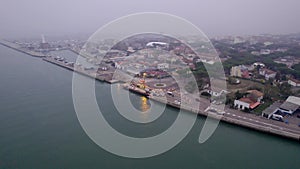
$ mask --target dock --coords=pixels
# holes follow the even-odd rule
[[[75,68],[75,65],[73,66],[66,64],[65,62],[56,60],[52,57],[46,57],[42,59],[45,61],[54,64],[58,66],[62,67],[71,71],[73,71],[86,76],[97,80],[102,82],[106,82],[110,84],[118,83],[119,81],[115,79],[108,78],[99,74],[92,73],[85,70],[79,67],[77,68]]]

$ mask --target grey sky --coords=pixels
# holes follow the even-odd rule
[[[104,24],[117,18],[129,14],[139,12],[164,12],[176,15],[184,18],[190,21],[196,25],[205,33],[210,36],[223,35],[229,35],[269,33],[287,33],[300,32],[300,22],[299,18],[300,14],[300,0],[146,0],[79,0],[0,0],[0,37],[19,37],[40,36],[41,34],[50,35],[55,35],[81,33],[91,33],[95,31]]]

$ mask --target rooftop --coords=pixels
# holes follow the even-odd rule
[[[300,80],[294,79],[293,78],[289,79],[289,80],[294,82],[298,84],[300,84]]]
[[[264,95],[263,93],[257,90],[248,90],[247,93],[254,95],[257,97],[260,97]]]
[[[265,74],[269,75],[272,74],[277,73],[274,71],[269,69],[265,69]]]
[[[265,114],[269,115],[273,113],[276,109],[280,107],[281,103],[279,102],[274,102],[274,103],[264,110],[262,113]]]
[[[289,102],[297,105],[300,106],[300,98],[298,97],[293,96],[289,96],[286,101],[287,102]]]
[[[249,98],[245,97],[242,98],[238,100],[240,101],[251,104],[255,102],[253,101]]]
[[[253,101],[252,99],[247,97],[244,97],[238,100],[249,104],[250,104],[250,108],[253,109],[257,107],[259,104],[260,106],[260,102]]]
[[[299,105],[289,102],[285,101],[280,107],[281,109],[295,111],[299,108]]]

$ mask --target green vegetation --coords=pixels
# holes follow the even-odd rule
[[[262,111],[263,111],[270,106],[273,102],[267,101],[269,102],[265,102],[257,107],[257,108],[252,111],[254,114],[261,115]]]
[[[292,67],[295,71],[300,72],[300,63],[293,65]]]
[[[294,64],[293,69],[289,69],[285,64],[281,64],[274,62],[274,59],[285,56],[291,54],[298,54],[300,50],[300,49],[296,48],[298,49],[292,49],[286,53],[276,53],[268,55],[260,56],[255,56],[248,52],[243,52],[239,53],[235,51],[228,52],[228,54],[231,58],[225,61],[223,64],[225,72],[229,73],[230,70],[232,66],[243,65],[241,64],[247,65],[251,64],[255,62],[260,62],[264,63],[267,67],[283,75],[288,75],[288,74],[292,75],[297,78],[300,78],[300,64],[295,65]],[[296,56],[298,55],[294,55],[292,56]]]
[[[196,68],[193,72],[194,76],[197,78],[207,78],[208,76],[207,70],[206,69],[203,63],[201,62],[199,62],[196,64]]]
[[[235,94],[235,99],[238,99],[236,100],[243,98],[241,97],[245,96],[245,93],[242,93],[238,90]]]

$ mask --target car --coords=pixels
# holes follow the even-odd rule
[[[169,91],[168,90],[167,94],[173,97],[174,97],[174,96],[173,92]]]
[[[300,118],[300,114],[299,115],[298,113],[297,118]]]
[[[180,101],[176,100],[173,102],[178,105],[182,104],[181,103]]]
[[[209,107],[204,111],[207,112],[221,115],[225,114],[225,112],[220,110],[215,110],[217,109]]]
[[[274,120],[283,122],[283,117],[282,116],[277,114],[273,114],[271,118]]]

